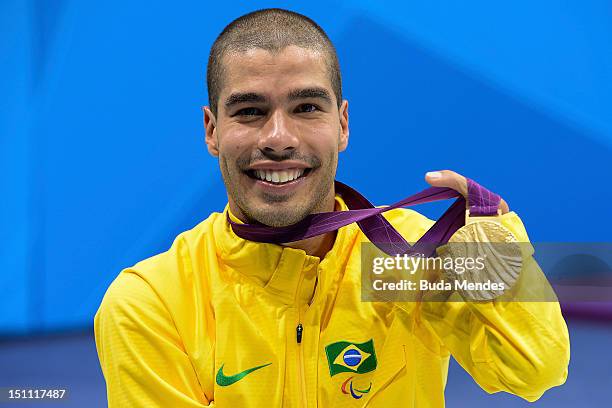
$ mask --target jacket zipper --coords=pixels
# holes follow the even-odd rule
[[[307,408],[308,404],[305,374],[304,359],[302,342],[304,329],[301,320],[301,306],[298,299],[297,306],[297,319],[296,334],[297,352],[298,378],[300,390],[301,398],[301,406]],[[303,276],[299,281],[297,293],[299,294],[303,278]]]
[[[298,372],[298,376],[299,384],[301,391],[302,406],[307,408],[307,398],[305,376],[304,360],[303,351],[303,347],[301,343],[302,339],[303,326],[299,322],[296,328],[297,352]]]

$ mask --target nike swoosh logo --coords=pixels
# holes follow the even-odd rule
[[[273,363],[268,363],[266,364],[247,369],[239,373],[234,375],[228,376],[223,373],[224,364],[222,364],[216,375],[216,383],[220,386],[227,386],[231,385],[235,383],[254,371],[259,370]]]

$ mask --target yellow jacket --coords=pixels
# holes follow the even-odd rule
[[[442,407],[450,354],[457,360],[486,392],[507,391],[533,402],[546,390],[565,381],[569,357],[568,331],[557,302],[464,303],[458,302],[407,304],[361,301],[360,242],[367,241],[355,223],[339,230],[333,248],[322,260],[297,249],[242,240],[231,231],[224,214],[215,213],[191,230],[181,233],[168,251],[145,260],[122,271],[109,288],[95,317],[96,346],[106,381],[109,407],[396,407]],[[397,209],[384,214],[409,242],[415,242],[434,222],[411,210]],[[518,216],[513,212],[503,215],[502,223],[522,242],[529,240]],[[523,266],[543,276],[532,257]],[[337,205],[346,210],[344,202],[336,196]]]

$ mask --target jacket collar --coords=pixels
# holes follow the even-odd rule
[[[240,238],[232,230],[226,218],[228,213],[233,221],[242,222],[231,213],[227,204],[223,214],[214,221],[213,228],[218,257],[224,265],[249,281],[259,286],[283,303],[290,305],[311,303],[322,297],[318,295],[313,299],[316,286],[319,286],[318,293],[327,293],[342,274],[358,234],[359,229],[356,224],[351,224],[338,230],[333,247],[323,258],[307,255],[304,250],[273,244],[254,242]],[[345,211],[349,209],[340,196],[335,195],[336,211]]]

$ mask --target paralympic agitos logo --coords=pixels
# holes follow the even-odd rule
[[[348,372],[357,374],[361,374],[373,371],[377,367],[377,361],[373,341],[371,338],[368,342],[358,344],[346,341],[342,341],[330,344],[325,347],[331,377],[344,372]],[[372,383],[365,387],[359,387],[353,384],[354,375],[346,379],[342,384],[340,389],[343,394],[349,394],[355,399],[359,399],[371,391]]]
[[[355,399],[359,399],[363,397],[363,394],[366,394],[370,392],[372,385],[371,381],[367,389],[359,389],[353,386],[353,382],[352,380],[354,376],[352,376],[343,382],[341,389],[342,394],[350,394]],[[348,389],[347,388],[347,383],[349,384]]]

